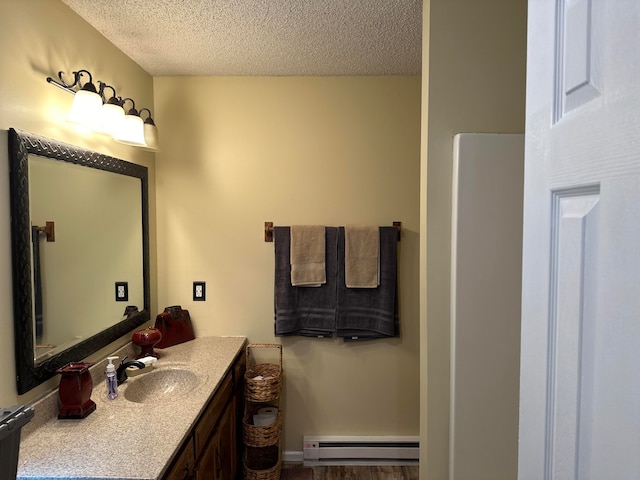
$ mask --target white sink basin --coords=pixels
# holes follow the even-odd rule
[[[184,367],[178,366],[165,366],[154,368],[151,372],[142,374],[128,379],[124,386],[123,396],[129,401],[137,403],[145,403],[161,401],[170,399],[187,394],[203,383],[204,379]]]

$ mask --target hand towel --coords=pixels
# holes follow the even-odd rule
[[[347,288],[377,288],[379,284],[379,240],[380,238],[379,227],[375,226],[352,226],[348,225],[344,227],[345,235],[345,254],[344,258],[345,266],[345,280]]]
[[[316,288],[295,287],[291,285],[290,266],[290,227],[274,227],[275,274],[274,289],[275,336],[282,336],[331,337],[336,328],[337,282],[337,245],[338,233],[336,227],[327,227],[325,233],[325,248],[326,283]]]
[[[346,341],[393,337],[399,336],[399,328],[397,304],[397,229],[393,227],[380,227],[380,285],[377,289],[354,288],[346,288],[344,263],[342,260],[345,252],[344,229],[339,227],[338,249],[337,314],[337,335]]]
[[[294,225],[290,227],[290,251],[291,273],[291,284],[294,286],[318,286],[326,283],[325,246],[325,227],[320,225]]]

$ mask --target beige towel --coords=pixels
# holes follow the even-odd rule
[[[291,232],[290,258],[291,266],[291,282],[292,286],[319,286],[326,283],[325,252],[325,227],[321,225],[291,225]]]
[[[379,285],[379,243],[380,235],[378,226],[352,226],[347,225],[345,228],[345,283],[348,288],[377,288]]]

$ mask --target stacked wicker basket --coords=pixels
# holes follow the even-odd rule
[[[283,383],[282,352],[282,346],[278,344],[248,344],[245,351],[247,363],[247,369],[245,373],[245,412],[243,418],[243,440],[245,447],[243,466],[246,480],[276,480],[280,479],[281,465],[280,438],[282,427],[282,412],[278,405]],[[255,363],[251,358],[251,349],[274,348],[279,350],[279,364],[265,363]],[[254,425],[254,415],[263,407],[277,407],[278,411],[276,421],[267,425]]]

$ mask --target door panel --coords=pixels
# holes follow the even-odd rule
[[[525,165],[519,460],[519,479],[640,479],[640,320],[640,55],[640,2],[633,0],[535,0],[529,1]]]
[[[552,273],[550,299],[551,306],[549,336],[548,381],[549,393],[547,411],[548,468],[552,471],[552,478],[577,478],[578,456],[583,456],[586,445],[584,439],[589,436],[581,419],[583,403],[589,401],[588,387],[593,374],[591,363],[592,353],[592,335],[586,334],[593,331],[592,299],[595,288],[594,264],[597,260],[598,251],[597,246],[599,199],[599,187],[554,192],[552,208]]]

